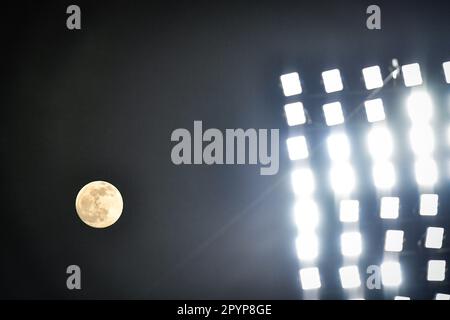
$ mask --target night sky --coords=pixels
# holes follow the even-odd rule
[[[315,125],[324,127],[321,109],[323,92],[320,75],[323,70],[336,67],[341,69],[345,83],[342,99],[350,111],[362,98],[356,94],[363,86],[360,72],[364,66],[380,64],[385,72],[392,58],[398,58],[401,63],[423,63],[430,82],[443,82],[441,64],[450,58],[449,1],[377,1],[382,13],[382,30],[371,31],[366,28],[366,8],[372,1],[146,1],[20,1],[2,7],[3,61],[0,127],[2,162],[0,173],[2,206],[0,216],[0,299],[297,299],[302,297],[294,242],[296,234],[291,214],[293,202],[289,173],[291,168],[284,142],[289,133],[283,111],[286,101],[279,84],[279,75],[298,70],[305,83],[305,104]],[[212,166],[203,165],[179,166],[172,164],[170,134],[177,128],[193,129],[194,120],[202,120],[204,128],[280,128],[280,169],[277,175],[261,176],[256,165]],[[75,197],[84,184],[96,180],[109,181],[119,189],[124,199],[124,211],[118,222],[109,228],[100,230],[90,228],[79,219],[75,210]],[[321,298],[343,298],[337,271],[341,263],[336,240],[340,232],[329,188],[322,182],[323,194],[321,200],[328,218],[323,229],[323,255],[319,262],[324,271]],[[419,279],[427,260],[416,246],[425,227],[419,219],[409,218],[399,222],[406,229],[405,281],[408,295],[429,299],[436,291]],[[362,264],[380,264],[384,233],[377,215],[374,195],[368,182],[362,182],[361,197],[367,200],[363,207],[367,212],[362,229],[369,238]],[[71,31],[66,28],[66,7],[71,4],[80,5],[82,14],[82,30]],[[82,291],[66,289],[66,266],[78,264],[82,272]],[[403,209],[412,211],[416,205],[413,183],[407,172],[402,180],[402,195],[407,202]],[[448,179],[443,179],[440,188],[442,218],[437,225],[449,227]],[[325,154],[318,152],[314,167],[321,173],[327,165]],[[397,161],[406,173],[412,161],[401,154]],[[392,110],[399,107],[399,98],[393,94],[386,99]],[[311,130],[312,141],[319,146],[324,132]],[[436,90],[443,107],[450,89]],[[358,140],[361,126],[354,125],[352,139]],[[359,172],[364,172],[364,159],[358,159]],[[373,292],[371,297],[382,298],[382,292]],[[440,289],[449,291],[448,279]]]

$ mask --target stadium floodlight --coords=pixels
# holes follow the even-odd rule
[[[447,83],[450,84],[450,61],[448,61],[443,63],[443,66],[445,77]]]
[[[444,233],[444,228],[434,227],[428,227],[426,232],[426,236],[425,247],[428,248],[434,249],[438,249],[442,248],[442,245]]]
[[[319,251],[319,241],[317,236],[314,231],[307,231],[305,232],[301,232],[297,238],[296,241],[297,256],[300,261],[312,261],[316,259],[318,255]]]
[[[343,256],[350,257],[355,257],[360,255],[362,251],[362,243],[361,236],[360,232],[356,232],[352,231],[353,232],[344,232],[341,236],[341,252]]]
[[[352,265],[352,266],[341,267],[339,270],[340,278],[342,287],[345,289],[357,288],[361,286],[361,281],[358,267],[356,265]]]
[[[359,201],[357,200],[341,200],[340,205],[340,221],[349,223],[356,222],[359,220]]]
[[[312,170],[306,167],[304,168],[295,169],[291,174],[291,180],[294,192],[296,194],[300,196],[309,195],[313,193],[315,189],[315,179]]]
[[[309,155],[306,139],[304,136],[295,136],[297,137],[292,137],[287,139],[286,141],[290,160],[294,160],[307,159]]]
[[[438,178],[438,174],[436,162],[431,158],[427,157],[423,157],[418,159],[415,163],[415,175],[417,184],[422,187],[431,187],[436,184]]]
[[[414,153],[418,156],[428,156],[433,152],[435,143],[434,140],[434,135],[431,126],[427,125],[416,125],[411,128],[410,133],[410,141],[411,147]]]
[[[363,69],[362,70],[366,88],[368,90],[379,88],[383,86],[383,81],[380,69],[380,67],[376,65],[376,66],[367,67]]]
[[[300,279],[303,291],[304,290],[308,290],[319,289],[321,286],[321,282],[320,278],[319,269],[316,267],[312,267],[310,268],[306,268],[300,269]]]
[[[392,163],[388,161],[381,161],[375,163],[372,170],[373,177],[374,183],[377,189],[391,189],[395,185],[396,181],[396,176],[394,167]]]
[[[405,86],[408,87],[416,86],[421,85],[423,81],[422,78],[421,73],[420,66],[417,62],[412,64],[404,65],[401,67]]]
[[[347,135],[343,133],[334,133],[329,135],[327,139],[327,145],[328,151],[330,158],[334,161],[348,160],[350,157],[350,144]]]
[[[437,293],[435,297],[435,300],[450,300],[450,294]]]
[[[400,230],[388,230],[386,231],[385,242],[385,251],[390,252],[401,252],[403,249],[403,245],[404,231]]]
[[[438,212],[438,195],[436,194],[422,194],[420,197],[420,206],[419,211],[420,215],[425,216],[436,216]]]
[[[430,95],[424,90],[420,90],[418,91],[414,91],[408,96],[406,104],[407,106],[407,111],[409,116],[411,120],[414,124],[421,124],[428,123],[431,119],[433,115],[433,104]]]
[[[290,96],[297,95],[302,93],[302,89],[300,81],[299,75],[296,71],[292,73],[286,74],[280,76],[280,78],[283,90],[285,96]]]
[[[309,230],[314,230],[318,226],[320,218],[319,215],[319,210],[317,205],[315,201],[309,198],[302,198],[298,200],[294,206],[294,217],[297,228],[301,232],[304,230],[308,231]]]
[[[381,199],[380,212],[380,217],[383,219],[397,219],[399,215],[399,198],[397,197],[382,197]]]
[[[343,90],[343,84],[339,69],[334,69],[322,72],[322,76],[325,89],[326,92],[329,93],[335,92]]]
[[[427,280],[430,281],[444,281],[445,279],[445,275],[446,261],[444,260],[429,260],[428,263],[427,276]]]
[[[306,117],[304,107],[302,103],[303,102],[293,102],[295,103],[290,103],[285,105],[284,107],[285,113],[287,120],[287,124],[290,126],[295,126],[303,124],[307,123],[306,122]]]
[[[383,126],[377,126],[370,129],[368,135],[368,146],[369,152],[374,160],[385,160],[391,157],[393,150],[393,142],[392,137],[387,127]]]
[[[331,103],[328,103],[323,105],[323,109],[325,117],[326,124],[329,126],[332,126],[344,123],[344,117],[341,104],[340,102],[335,102]]]
[[[364,102],[366,114],[368,122],[372,123],[385,120],[385,116],[384,107],[382,99],[378,98],[377,99],[369,100]]]
[[[401,284],[402,280],[402,273],[400,263],[395,261],[386,261],[381,264],[381,277],[383,286],[388,287],[397,287]]]
[[[411,300],[411,298],[406,296],[396,296],[395,295],[394,300]]]
[[[356,180],[354,171],[351,165],[347,162],[342,162],[338,163],[335,163],[332,167],[330,171],[330,181],[334,192],[339,195],[347,195],[353,191],[356,184]]]

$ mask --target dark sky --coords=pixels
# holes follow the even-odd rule
[[[283,143],[288,133],[282,109],[285,100],[279,87],[279,75],[288,71],[301,71],[305,80],[305,98],[321,91],[320,72],[335,67],[341,68],[347,87],[361,89],[360,70],[367,65],[381,64],[386,72],[390,59],[398,58],[401,63],[419,62],[429,66],[430,78],[438,77],[440,63],[450,58],[449,1],[378,1],[382,11],[382,30],[367,31],[365,10],[371,1],[85,1],[19,1],[3,8],[3,58],[1,115],[0,119],[2,163],[0,180],[2,189],[0,298],[80,298],[295,299],[301,297],[294,244],[295,233],[290,214],[293,201],[289,177],[290,164]],[[258,166],[174,166],[170,159],[172,131],[177,128],[193,129],[193,120],[202,120],[205,128],[280,128],[280,172],[273,176],[260,176]],[[124,199],[124,213],[116,224],[106,230],[95,230],[84,225],[76,215],[74,204],[77,192],[86,183],[95,180],[108,180],[120,190]],[[338,256],[335,252],[335,216],[324,228],[325,254],[320,263],[325,267],[323,298],[341,298],[337,280]],[[66,6],[77,3],[82,9],[82,31],[69,31],[66,27]],[[66,290],[66,266],[78,264],[82,271],[82,291]],[[382,246],[381,225],[368,219],[367,228],[373,236],[374,253]],[[311,97],[308,112],[320,122],[320,103]],[[420,230],[411,231],[411,249],[420,238]],[[368,261],[378,263],[379,256],[369,256]]]

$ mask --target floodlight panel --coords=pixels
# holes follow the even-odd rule
[[[368,140],[367,138],[369,152],[373,159],[378,160],[385,160],[391,157],[393,150],[393,142],[392,137],[387,127],[383,126],[378,126],[370,129],[368,135]]]
[[[357,266],[353,265],[354,266],[349,266],[343,267],[339,269],[340,278],[342,287],[345,289],[357,288],[361,286],[361,282],[359,270]]]
[[[380,67],[376,65],[376,66],[367,67],[362,70],[366,88],[368,90],[379,88],[383,86],[383,81],[381,73]]]
[[[352,192],[356,185],[356,180],[355,173],[351,165],[347,162],[341,162],[339,163],[335,163],[332,167],[330,171],[330,179],[333,190],[336,194],[341,195],[346,195]]]
[[[425,245],[426,248],[437,249],[443,248],[442,247],[442,245],[444,233],[444,228],[434,227],[429,227],[427,228]]]
[[[424,89],[419,91],[414,91],[408,96],[407,101],[407,111],[409,116],[411,120],[414,124],[423,124],[428,123],[431,119],[433,115],[433,104],[430,95]]]
[[[341,200],[340,205],[340,221],[349,223],[356,222],[359,220],[359,201],[357,200]]]
[[[402,280],[402,274],[401,267],[399,262],[391,261],[386,261],[381,264],[381,274],[382,282],[383,286],[390,287],[397,287],[401,284]]]
[[[296,244],[297,256],[300,261],[314,261],[318,257],[319,251],[319,241],[317,236],[314,231],[310,231],[306,232],[301,232],[296,240]]]
[[[295,103],[286,104],[284,107],[285,113],[287,120],[288,125],[290,126],[294,126],[304,124],[306,123],[306,117],[304,107],[302,103],[303,102],[293,102]]]
[[[339,69],[334,69],[322,72],[322,76],[324,84],[325,90],[328,94],[329,93],[335,92],[343,90],[343,85],[342,80]]]
[[[429,156],[434,150],[435,143],[434,140],[434,136],[432,128],[428,125],[424,125],[418,126],[416,125],[411,128],[409,138],[410,136],[410,141],[411,147],[416,156]]]
[[[350,157],[350,143],[348,138],[346,134],[342,133],[334,133],[329,135],[327,139],[327,145],[328,151],[330,158],[334,161],[348,160]]]
[[[385,251],[392,252],[401,252],[403,249],[403,247],[404,231],[400,230],[388,230],[386,231],[385,242]]]
[[[450,61],[448,61],[443,63],[443,67],[445,76],[446,83],[450,84]]]
[[[315,201],[311,199],[305,198],[303,199],[299,199],[294,206],[294,216],[295,222],[297,227],[300,232],[304,231],[313,230],[318,226],[320,218],[319,215],[319,210],[317,205]]]
[[[445,275],[446,261],[444,260],[429,260],[428,264],[427,275],[427,280],[430,281],[444,281],[445,279]]]
[[[419,211],[420,215],[425,216],[436,216],[438,213],[438,201],[439,199],[437,194],[422,194],[420,197],[420,206]]]
[[[292,137],[287,139],[286,141],[290,160],[296,160],[307,159],[309,155],[308,148],[305,136],[295,136],[297,137]]]
[[[382,99],[378,98],[377,99],[369,100],[364,102],[366,114],[368,122],[372,123],[385,120],[385,116],[384,107]]]
[[[377,189],[391,189],[395,185],[396,181],[396,175],[394,167],[392,163],[388,161],[381,161],[375,163],[372,170],[373,177],[374,183]]]
[[[325,117],[326,124],[329,126],[332,126],[344,123],[344,117],[341,104],[340,102],[335,102],[331,103],[328,103],[323,105],[323,109]]]
[[[406,296],[396,296],[395,295],[394,300],[411,300],[411,298]]]
[[[347,257],[356,257],[360,255],[362,251],[362,243],[361,236],[360,232],[344,232],[341,236],[341,254]]]
[[[422,187],[431,187],[437,183],[438,178],[438,174],[436,162],[431,158],[427,157],[423,157],[418,159],[415,163],[415,175],[417,184]]]
[[[437,293],[435,297],[435,300],[450,300],[450,294]]]
[[[311,268],[306,268],[300,269],[300,279],[303,291],[304,290],[308,290],[319,289],[321,286],[321,282],[320,277],[319,270],[316,266]]]
[[[383,219],[397,219],[399,215],[399,198],[397,197],[382,197],[381,199],[380,212],[380,217]]]
[[[295,194],[300,195],[309,195],[313,193],[315,189],[315,179],[312,170],[309,168],[301,168],[299,169],[295,169],[291,174],[291,180],[293,188]]]
[[[421,73],[420,66],[417,62],[412,64],[404,65],[401,67],[405,86],[408,87],[416,86],[421,85],[423,81],[422,78]]]
[[[285,96],[290,96],[297,95],[302,93],[302,89],[300,81],[299,75],[296,71],[292,73],[286,74],[280,76],[280,78],[282,85],[283,91]]]

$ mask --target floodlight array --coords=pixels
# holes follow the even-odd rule
[[[359,230],[360,207],[358,201],[352,197],[357,181],[351,162],[351,144],[343,126],[345,117],[341,103],[335,98],[336,92],[344,91],[344,82],[339,69],[333,69],[322,72],[322,78],[325,93],[332,95],[331,101],[322,105],[325,123],[329,128],[330,133],[326,141],[330,162],[329,181],[334,193],[343,229],[340,239],[340,247],[344,263],[338,270],[342,289],[353,290],[361,287],[362,282],[358,265],[358,260],[363,250],[363,238]],[[296,250],[300,265],[299,274],[300,283],[305,293],[316,292],[322,285],[320,273],[317,263],[320,251],[320,240],[316,232],[320,227],[320,211],[314,196],[316,189],[315,175],[309,164],[311,151],[303,129],[300,134],[291,135],[286,141],[287,153],[294,166],[291,176],[292,187],[295,195],[294,220],[297,229]],[[431,96],[423,89],[419,89],[423,82],[420,65],[416,62],[399,67],[391,73],[390,78],[396,79],[401,73],[405,87],[410,87],[411,92],[406,101],[406,109],[411,125],[408,137],[411,151],[415,158],[414,167],[415,178],[421,192],[418,210],[421,216],[436,216],[438,212],[439,198],[433,190],[438,180],[438,168],[433,156],[436,146],[432,124],[434,110]],[[367,137],[368,152],[372,161],[372,178],[377,191],[381,193],[379,211],[380,218],[386,223],[399,218],[400,206],[400,199],[392,194],[397,182],[396,172],[392,159],[395,148],[391,134],[386,122],[385,107],[382,98],[374,97],[385,84],[380,67],[375,65],[363,68],[362,73],[366,90],[373,91],[364,103],[365,112],[369,126]],[[400,255],[403,250],[405,235],[403,230],[389,227],[385,230],[384,243],[384,259],[380,266],[382,283],[385,288],[398,288],[403,282],[402,267],[399,261]],[[290,100],[283,106],[288,127],[304,128],[311,122],[300,96],[303,92],[302,82],[297,72],[291,72],[280,77],[284,95]],[[445,230],[440,227],[431,226],[426,229],[423,245],[428,250],[438,250],[442,249]],[[426,279],[431,282],[441,282],[445,280],[446,260],[433,259],[428,261]],[[442,64],[445,81],[450,84],[450,60]],[[442,292],[435,295],[435,300],[450,300],[450,295]],[[394,300],[410,300],[410,297],[397,295]],[[450,145],[450,128],[448,129],[448,139]]]

